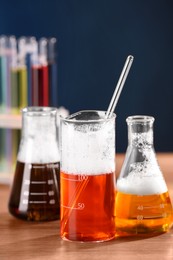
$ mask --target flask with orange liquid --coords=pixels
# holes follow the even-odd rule
[[[147,116],[132,116],[127,118],[128,132],[128,142],[129,142],[125,158],[120,175],[117,181],[116,212],[116,230],[118,236],[122,236],[145,235],[150,236],[168,231],[172,224],[173,218],[173,211],[167,187],[164,178],[157,162],[157,161],[153,145],[153,126],[154,118]]]

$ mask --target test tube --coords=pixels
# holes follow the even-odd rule
[[[6,110],[8,114],[11,110],[11,77],[10,77],[12,58],[13,60],[13,55],[16,55],[15,51],[14,53],[13,43],[17,41],[16,40],[15,36],[12,35],[8,37],[7,50],[6,54],[7,68],[7,72],[6,77],[7,81],[6,92]],[[5,130],[5,149],[6,167],[6,172],[12,172],[11,166],[12,166],[12,130],[8,128],[8,129]]]
[[[27,71],[27,98],[28,98],[27,102],[30,107],[32,104],[32,76],[31,72],[32,64],[32,57],[38,49],[36,38],[32,36],[30,37],[25,37],[23,36],[19,38],[18,43],[19,49],[19,53],[23,53],[22,54],[24,57],[26,67]]]
[[[48,71],[47,54],[47,48],[48,42],[46,38],[41,38],[39,41],[39,54],[40,66],[38,70],[39,80],[39,105],[42,106],[48,106],[49,104],[49,78]]]
[[[5,91],[5,112],[10,112],[11,106],[11,80],[10,73],[12,60],[13,54],[14,56],[13,49],[13,41],[17,41],[16,40],[15,36],[8,36],[7,38],[5,52],[5,57],[4,57],[6,61],[6,67],[4,73],[5,80],[6,84]]]
[[[57,42],[56,38],[51,38],[49,39],[48,40],[48,62],[49,80],[49,102],[51,106],[57,106],[58,102],[57,101],[58,94],[57,96],[57,86],[58,88],[57,81],[57,72],[58,74],[57,67],[56,53],[57,47]]]
[[[7,77],[6,78],[7,70],[6,52],[7,41],[7,37],[3,35],[3,36],[0,37],[0,110],[1,112],[5,112],[6,102],[6,93]]]
[[[27,106],[27,73],[23,53],[19,53],[18,56],[16,51],[16,55],[13,56],[13,58],[11,68],[11,99],[12,113],[16,113],[15,114],[20,112],[20,109]],[[14,44],[14,48],[16,48],[16,41]]]
[[[38,70],[39,66],[38,49],[38,43],[36,42],[35,48],[35,52],[34,50],[32,57],[31,55],[31,105],[34,106],[38,106],[39,104],[39,85]]]
[[[32,75],[32,101],[34,102],[32,102],[34,106],[48,106],[49,104],[49,84],[48,73],[47,54],[47,39],[45,38],[41,38],[39,42],[39,54],[34,56],[33,58]]]
[[[3,36],[0,37],[0,112],[3,113],[5,112],[6,102],[6,83],[7,85],[6,78],[7,69],[6,62],[6,53],[7,37],[3,35]],[[6,165],[5,155],[6,139],[6,133],[5,129],[0,129],[0,171],[3,172],[4,172]]]
[[[10,73],[11,87],[11,113],[14,114],[18,113],[19,111],[18,106],[19,108],[19,92],[18,79],[17,75],[18,69],[17,64],[18,66],[17,59],[17,46],[16,39],[11,39],[11,48],[13,52],[14,55],[12,56],[11,65]]]
[[[26,59],[26,42],[25,38],[23,38],[18,41],[18,57],[17,74],[19,90],[19,108],[20,110],[28,105],[28,95],[27,78],[27,71],[25,57]]]

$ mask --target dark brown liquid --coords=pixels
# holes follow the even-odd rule
[[[32,221],[42,221],[59,219],[60,213],[60,176],[59,163],[36,164],[24,163],[18,161],[16,167],[14,179],[9,202],[9,210],[11,214],[19,218]]]

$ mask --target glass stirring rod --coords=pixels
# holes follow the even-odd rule
[[[133,61],[134,59],[135,58],[131,55],[130,54],[127,58],[122,71],[117,84],[111,100],[107,111],[106,114],[106,118],[110,118],[115,109],[117,103],[119,98],[125,82],[127,77]]]

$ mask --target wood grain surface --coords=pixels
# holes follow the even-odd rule
[[[87,243],[69,242],[61,240],[59,233],[60,225],[59,221],[32,223],[20,220],[15,218],[8,213],[7,206],[10,188],[9,186],[0,185],[0,260],[28,260],[32,259],[45,260],[57,260],[61,259],[66,260],[83,260],[88,259],[93,260],[97,259],[102,260],[102,259],[113,260],[111,259],[120,260],[118,259],[129,260],[162,259],[173,259],[173,230],[167,233],[158,236],[147,238],[118,238],[109,242],[97,243]],[[165,154],[156,154],[162,171],[166,180],[171,199],[173,199],[173,154],[169,153]],[[121,167],[124,155],[117,155],[117,175]]]

